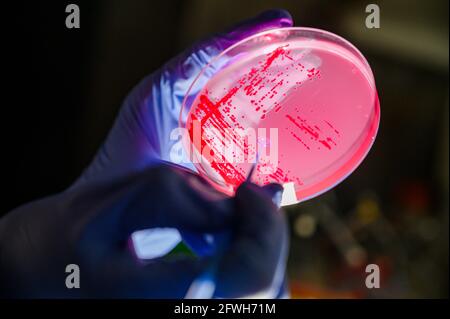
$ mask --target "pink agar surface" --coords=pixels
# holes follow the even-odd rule
[[[258,156],[258,162],[252,181],[260,185],[275,182],[283,184],[293,182],[297,202],[319,194],[339,183],[357,167],[369,150],[377,132],[379,121],[379,102],[370,69],[363,60],[346,49],[331,42],[320,40],[300,40],[273,47],[264,52],[251,52],[233,61],[213,76],[196,96],[187,118],[186,126],[190,134],[190,144],[200,161],[196,164],[201,174],[205,175],[218,189],[230,194],[244,181],[252,165],[249,160]],[[256,146],[232,131],[249,129],[257,131]],[[239,160],[229,157],[238,153],[248,160]],[[269,135],[270,129],[276,129],[277,134]],[[200,122],[201,132],[193,125]],[[266,159],[272,150],[273,155],[271,161]]]

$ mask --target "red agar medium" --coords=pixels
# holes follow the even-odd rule
[[[179,123],[186,128],[189,134],[184,146],[197,169],[214,187],[231,196],[243,180],[244,182],[255,161],[256,166],[251,178],[252,182],[263,185],[273,182],[282,184],[285,188],[282,205],[293,204],[319,195],[345,179],[363,160],[373,143],[378,129],[380,116],[379,101],[372,72],[366,60],[354,46],[339,36],[321,30],[306,28],[284,28],[264,32],[245,39],[221,53],[204,68],[191,86],[184,101]]]

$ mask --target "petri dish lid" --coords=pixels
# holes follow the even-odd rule
[[[282,205],[294,204],[319,195],[335,186],[347,177],[357,168],[369,151],[376,137],[380,119],[379,101],[372,71],[364,56],[349,42],[341,37],[326,31],[311,28],[291,27],[270,30],[256,34],[237,43],[213,58],[201,71],[191,85],[184,99],[180,115],[180,124],[188,133],[182,140],[187,157],[197,169],[215,188],[228,195],[233,195],[238,186],[245,181],[252,167],[256,165],[250,181],[260,185],[276,182],[284,186]]]

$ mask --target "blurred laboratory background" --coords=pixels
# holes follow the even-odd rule
[[[10,81],[16,89],[9,92],[13,104],[1,111],[11,126],[4,149],[8,155],[3,183],[9,188],[1,203],[3,215],[20,204],[66,189],[89,162],[105,137],[126,94],[143,77],[198,39],[270,8],[284,8],[290,11],[297,26],[321,28],[343,36],[356,45],[368,59],[374,72],[381,103],[381,124],[377,140],[365,161],[350,177],[334,189],[319,197],[286,209],[290,221],[291,239],[288,274],[292,298],[448,298],[449,221],[449,90],[448,1],[392,0],[365,1],[289,0],[235,0],[134,1],[102,0],[34,4],[32,15],[14,27],[23,35],[11,38],[11,46],[17,45],[24,49],[19,54],[22,62],[12,65],[17,71]],[[80,5],[82,28],[69,30],[64,27],[65,6],[71,2]],[[371,263],[379,265],[381,273],[381,289],[367,289],[365,285],[365,266]],[[365,27],[366,5],[376,3],[380,9],[380,29],[369,29]],[[25,9],[17,9],[12,15],[26,15]]]

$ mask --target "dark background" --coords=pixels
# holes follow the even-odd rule
[[[88,163],[105,137],[126,94],[138,81],[195,40],[269,8],[280,7],[290,10],[297,26],[322,28],[343,36],[359,47],[373,68],[381,101],[381,126],[375,145],[361,167],[338,187],[320,197],[287,209],[291,225],[291,250],[288,268],[292,297],[402,297],[448,297],[448,125],[448,1],[413,1],[401,0],[376,2],[381,8],[381,29],[364,28],[366,1],[284,0],[269,0],[233,1],[229,0],[143,1],[144,0],[73,1],[81,10],[81,29],[65,28],[65,8],[70,1],[4,4],[2,11],[2,51],[7,54],[4,59],[2,112],[3,166],[2,180],[4,188],[0,214],[4,214],[21,204],[63,190],[70,185]],[[371,261],[380,265],[382,273],[382,289],[369,290],[364,287],[364,265]]]

